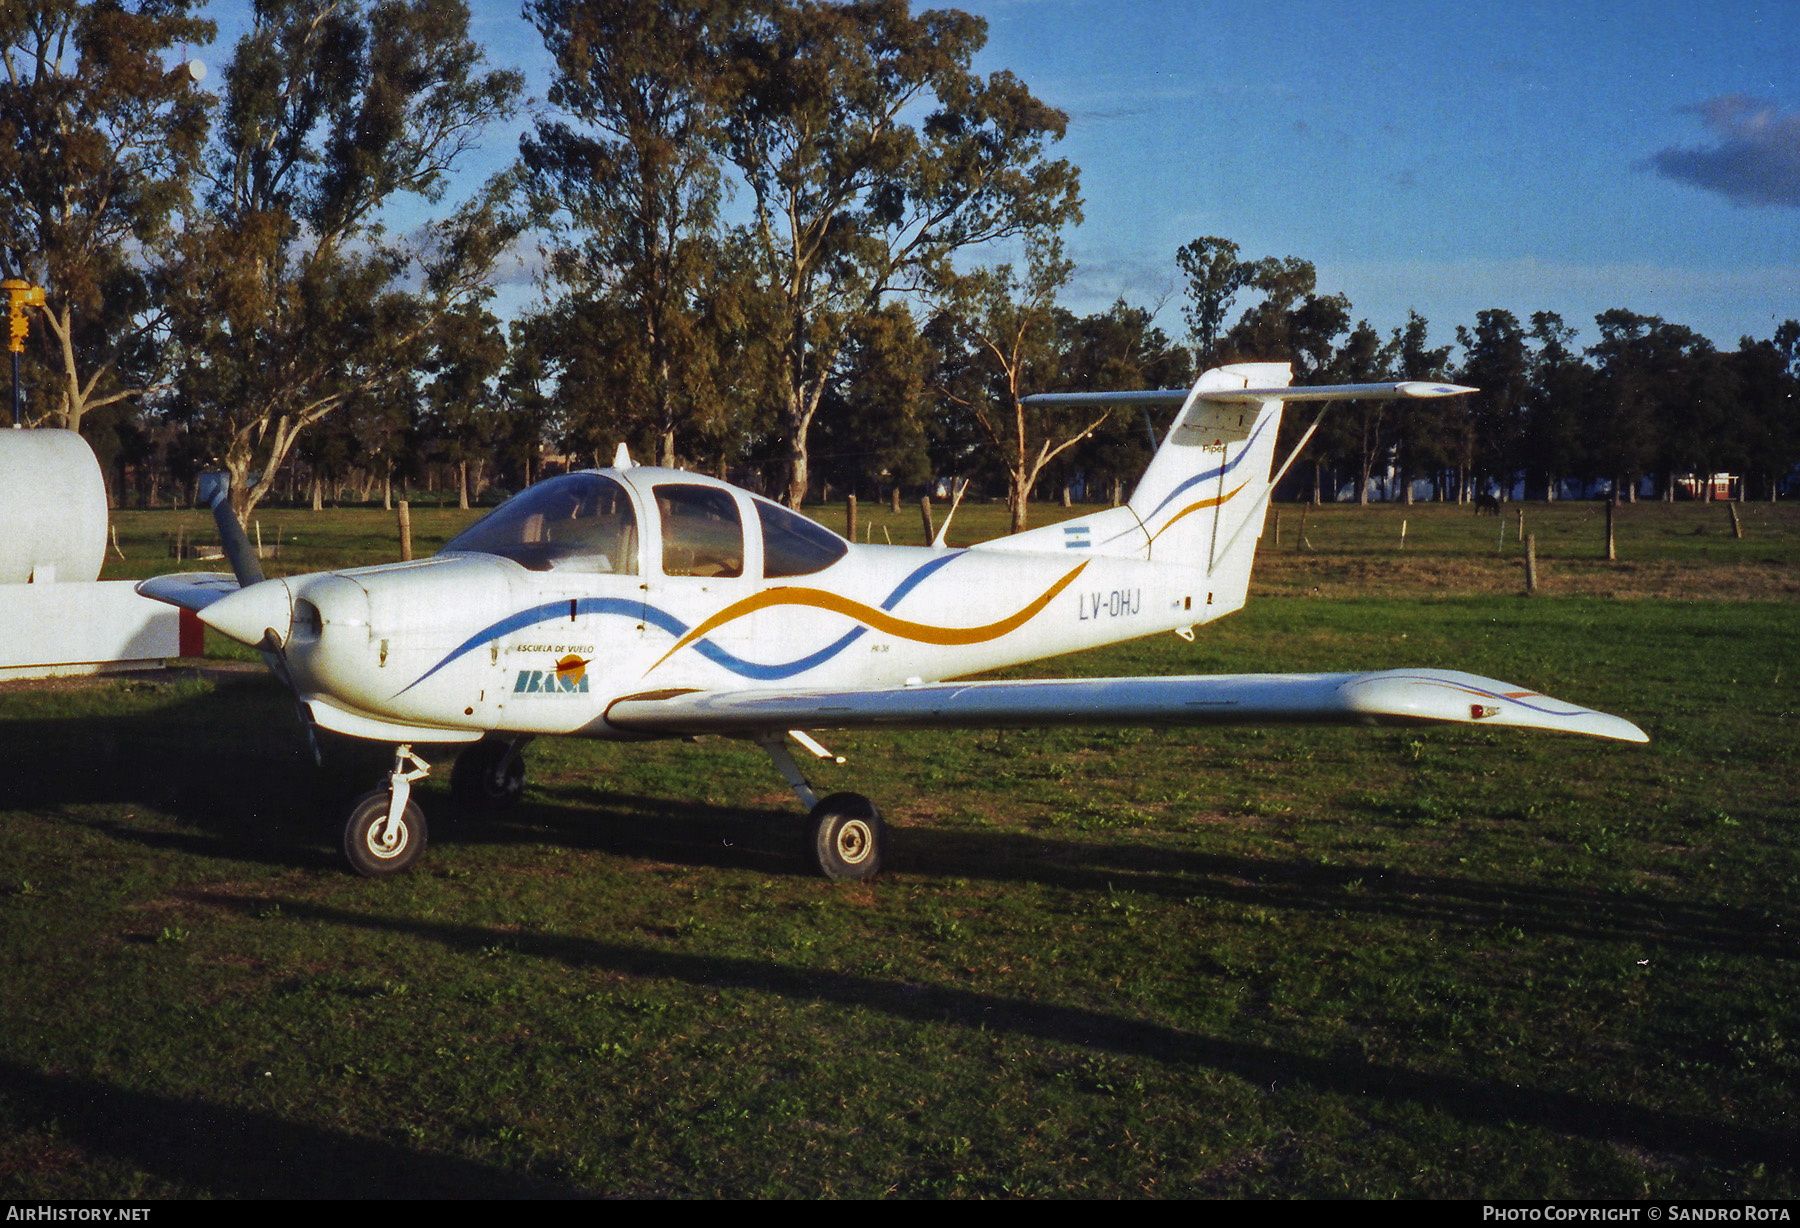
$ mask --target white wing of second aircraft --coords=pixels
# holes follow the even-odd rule
[[[1631,722],[1502,682],[1464,672],[1433,669],[1400,669],[1365,673],[1221,675],[937,683],[868,690],[799,690],[757,689],[728,692],[651,692],[619,699],[609,706],[604,719],[617,728],[648,733],[755,735],[772,731],[902,727],[957,728],[1100,724],[1165,725],[1347,724],[1356,725],[1482,724],[1560,731],[1642,743],[1649,737]]]

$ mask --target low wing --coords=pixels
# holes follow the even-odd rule
[[[728,692],[654,692],[615,700],[606,713],[608,723],[622,729],[648,733],[753,735],[768,731],[903,727],[948,728],[1078,725],[1338,724],[1365,725],[1479,724],[1554,730],[1641,743],[1649,738],[1631,722],[1478,675],[1449,670],[1405,669],[1365,673],[1228,675],[939,683],[870,690],[752,690]]]
[[[187,610],[197,612],[239,590],[239,581],[229,573],[191,572],[171,574],[152,578],[139,583],[134,590],[139,594]]]

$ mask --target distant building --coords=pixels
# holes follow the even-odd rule
[[[1675,476],[1674,485],[1676,497],[1697,500],[1729,500],[1735,497],[1741,479],[1736,475],[1724,473],[1716,473],[1705,476],[1691,474]]]

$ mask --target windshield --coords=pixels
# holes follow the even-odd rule
[[[440,553],[484,553],[509,558],[530,569],[638,575],[637,522],[628,496],[620,483],[599,474],[581,473],[554,478],[527,488],[450,541]]]

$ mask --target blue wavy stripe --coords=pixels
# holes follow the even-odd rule
[[[703,638],[693,646],[703,657],[742,676],[761,681],[778,681],[794,676],[829,660],[867,633],[866,626],[857,626],[831,644],[811,654],[787,663],[765,665],[743,660]],[[929,561],[905,578],[881,604],[882,609],[890,611],[923,581],[963,552],[957,551]],[[677,639],[687,628],[675,632]]]
[[[1247,439],[1237,457],[1227,462],[1219,468],[1203,472],[1191,477],[1174,488],[1144,519],[1146,525],[1170,503],[1198,484],[1221,477],[1235,469],[1251,451],[1257,437],[1272,419],[1265,418]]]
[[[437,664],[396,695],[402,695],[463,656],[500,637],[536,624],[569,617],[571,600],[563,600],[540,605],[512,615],[483,629],[454,649]],[[646,611],[642,601],[611,598],[574,599],[575,613],[608,614],[637,618]],[[677,636],[685,632],[687,628],[675,622]]]
[[[741,676],[762,681],[781,680],[803,672],[834,657],[867,632],[867,627],[858,626],[822,649],[793,661],[766,665],[744,660],[703,638],[692,647],[706,659]],[[470,637],[397,695],[406,693],[463,656],[499,638],[532,625],[569,617],[570,599],[539,605],[502,619]],[[574,598],[575,614],[613,615],[640,620],[679,639],[691,628],[669,613],[642,601],[611,598]],[[965,552],[956,551],[932,559],[908,575],[880,605],[888,612],[932,574]]]
[[[1218,468],[1199,473],[1180,483],[1151,511],[1140,519],[1139,525],[1113,535],[1102,544],[1109,545],[1113,542],[1141,531],[1147,532],[1150,524],[1164,508],[1195,486],[1211,480],[1218,479],[1234,470],[1249,454],[1256,439],[1271,419],[1265,419],[1257,424],[1251,435],[1246,439],[1238,456]]]

